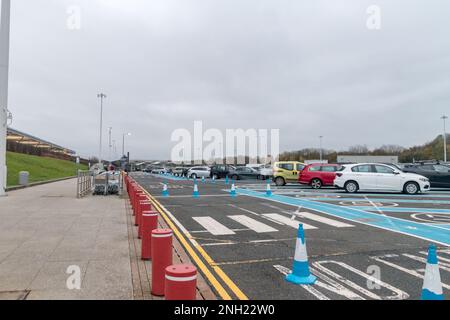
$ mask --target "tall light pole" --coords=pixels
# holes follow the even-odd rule
[[[124,157],[125,155],[125,136],[131,136],[131,133],[123,133],[123,138],[122,149],[122,153]]]
[[[444,136],[443,134],[444,142],[444,162],[447,162],[447,145],[446,128],[446,121],[448,118],[448,116],[444,115],[440,118],[443,120],[444,126]]]
[[[107,97],[104,93],[100,93],[96,96],[100,99],[100,128],[99,147],[99,163],[102,163],[102,142],[103,124],[103,100]]]
[[[7,124],[8,91],[9,58],[9,47],[10,25],[10,0],[1,0],[0,36],[0,196],[5,196],[6,180],[6,146]]]
[[[320,142],[320,161],[323,161],[323,151],[322,144],[323,136],[319,136]]]
[[[111,161],[112,160],[111,155],[112,157],[112,127],[110,127],[108,128],[109,136],[109,159],[107,160]]]

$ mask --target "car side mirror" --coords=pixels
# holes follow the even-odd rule
[[[399,175],[401,173],[398,171],[394,171],[393,175],[394,174],[395,175]]]

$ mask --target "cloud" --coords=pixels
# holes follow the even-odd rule
[[[447,34],[449,27],[447,14],[450,4],[437,0],[425,2],[417,0],[377,1],[381,9],[382,27],[378,32],[366,29],[367,9],[371,1],[351,0],[340,2],[329,0],[308,1],[238,0],[83,0],[14,0],[12,11],[10,90],[10,108],[14,115],[14,127],[76,150],[84,156],[97,155],[99,114],[98,91],[106,93],[103,141],[107,141],[107,127],[111,126],[120,151],[123,131],[134,133],[126,141],[133,158],[168,158],[173,145],[170,141],[171,132],[178,128],[192,129],[194,120],[203,120],[205,128],[279,128],[281,132],[281,150],[289,150],[318,145],[318,135],[324,135],[324,146],[341,150],[353,144],[367,144],[374,147],[384,144],[398,144],[409,146],[426,142],[441,132],[440,114],[447,112],[450,99],[450,45]],[[81,31],[67,30],[67,7],[77,4],[81,10]]]

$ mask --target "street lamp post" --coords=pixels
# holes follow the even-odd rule
[[[444,142],[444,161],[446,164],[447,160],[447,144],[446,127],[446,121],[448,118],[448,116],[444,115],[440,118],[443,120],[444,126],[444,136],[443,134]]]
[[[6,146],[7,124],[8,89],[9,59],[9,47],[10,25],[10,0],[1,0],[0,34],[0,196],[4,196],[6,187]]]
[[[125,136],[131,136],[131,133],[123,133],[123,138],[122,149],[122,153],[124,157],[125,155]]]
[[[323,136],[319,136],[320,142],[320,161],[323,161],[323,151],[322,144]]]
[[[108,96],[104,95],[106,94],[100,93],[96,96],[100,99],[100,128],[99,147],[99,164],[102,163],[102,142],[103,124],[103,100]]]
[[[110,127],[108,128],[109,134],[109,159],[108,159],[111,163],[112,159],[112,127]]]

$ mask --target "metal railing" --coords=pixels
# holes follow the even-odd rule
[[[86,171],[78,170],[77,181],[77,198],[81,198],[85,196],[93,191],[93,181],[94,177],[93,172],[89,171]]]

